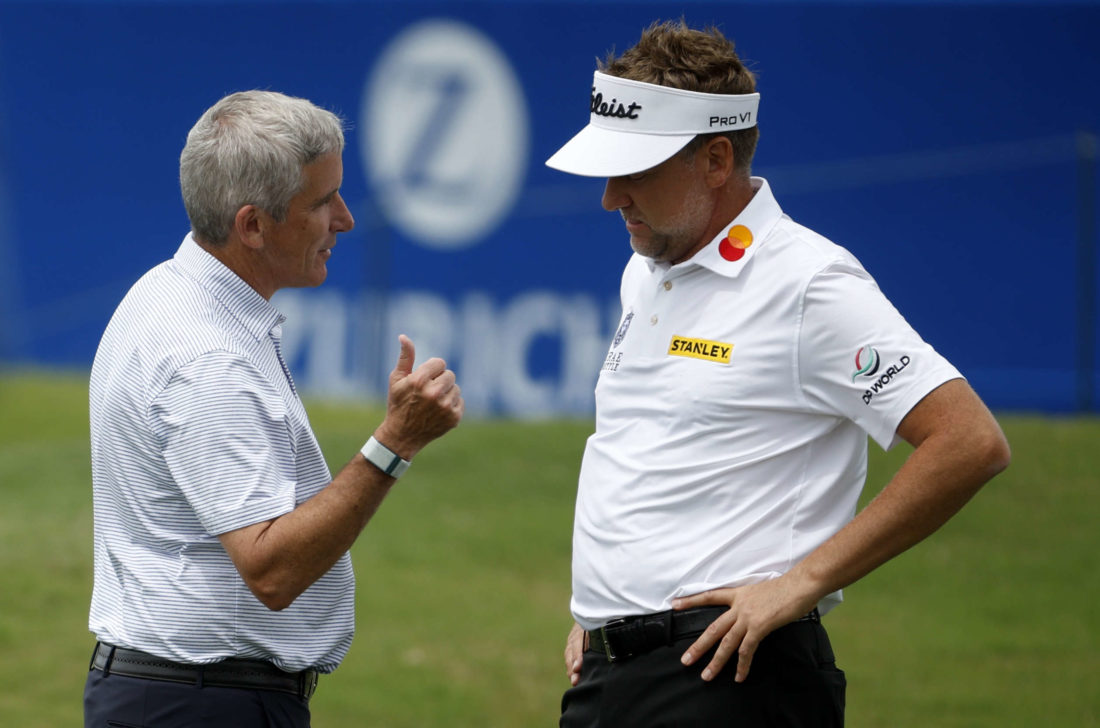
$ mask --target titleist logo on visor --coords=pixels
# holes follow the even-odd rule
[[[591,113],[601,116],[619,118],[636,119],[640,117],[635,112],[643,107],[633,101],[628,106],[614,98],[611,99],[610,103],[604,101],[602,93],[596,91],[596,87],[593,85],[591,97]]]

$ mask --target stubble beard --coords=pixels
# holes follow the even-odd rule
[[[665,225],[655,228],[647,223],[651,233],[648,238],[640,239],[632,234],[630,241],[632,249],[638,254],[659,262],[670,262],[678,259],[700,243],[699,238],[705,228],[707,197],[697,192],[687,196],[681,206]]]

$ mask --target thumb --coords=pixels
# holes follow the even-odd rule
[[[415,359],[415,347],[412,341],[402,333],[399,337],[400,350],[394,372],[404,377],[408,375],[412,372]]]
[[[678,610],[701,606],[718,606],[730,604],[729,595],[732,589],[716,589],[691,595],[678,597],[672,600],[671,605],[674,610]]]

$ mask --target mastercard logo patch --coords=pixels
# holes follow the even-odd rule
[[[751,245],[753,241],[753,236],[750,230],[746,227],[742,225],[735,225],[730,228],[726,237],[719,244],[719,253],[726,260],[733,262],[740,260]]]

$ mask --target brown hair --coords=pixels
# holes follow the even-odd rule
[[[639,41],[619,57],[612,50],[599,64],[599,70],[606,74],[637,81],[692,91],[721,94],[747,94],[755,92],[755,75],[745,67],[735,52],[734,43],[712,25],[700,30],[690,29],[682,18],[678,21],[655,22],[643,31]],[[759,129],[754,126],[748,129],[714,134],[700,134],[685,147],[684,153],[692,153],[709,139],[718,136],[725,136],[732,144],[737,169],[748,175],[759,137]]]

